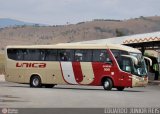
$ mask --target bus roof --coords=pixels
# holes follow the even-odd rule
[[[27,49],[25,48],[32,49],[36,49],[34,48],[39,49],[117,49],[126,51],[130,52],[141,53],[139,50],[131,47],[118,44],[86,44],[70,43],[59,43],[61,44],[49,45],[11,45],[6,47],[7,49],[10,48],[16,48]]]

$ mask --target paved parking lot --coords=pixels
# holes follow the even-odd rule
[[[86,86],[62,85],[58,85],[55,87],[50,89],[46,88],[30,88],[29,85],[17,84],[15,83],[5,82],[1,80],[0,83],[0,107],[21,108],[74,108],[95,108],[116,107],[160,107],[160,86],[156,85],[157,86],[151,86],[135,88],[127,88],[123,91],[117,91],[115,88],[111,91],[106,91],[101,87]]]

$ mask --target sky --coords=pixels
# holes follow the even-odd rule
[[[142,16],[146,17],[147,16],[156,16],[154,15],[160,16],[160,0],[0,0],[0,18],[8,18],[15,19],[28,22],[46,24],[51,25],[55,25],[74,24],[80,22],[91,21],[94,19],[118,19],[122,20],[126,19],[135,18]]]

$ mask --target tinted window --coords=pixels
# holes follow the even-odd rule
[[[110,61],[109,56],[106,50],[97,50],[81,49],[77,50],[69,49],[57,49],[59,50],[53,49],[9,49],[7,50],[8,56],[9,58],[15,60],[32,61],[76,61],[89,62],[94,61],[101,62]]]
[[[115,57],[115,58],[120,56],[122,55],[126,55],[130,54],[126,51],[113,49],[111,50],[113,54]]]
[[[79,61],[90,62],[92,59],[92,50],[75,50],[75,61]]]
[[[37,61],[42,60],[41,56],[42,52],[40,50],[36,49],[28,49],[24,51],[23,50],[24,59],[22,60],[26,60]],[[44,56],[43,54],[42,56]],[[44,61],[44,58],[43,59]]]
[[[15,60],[16,58],[16,50],[14,49],[9,49],[7,50],[8,58],[13,59]]]
[[[45,60],[48,61],[56,61],[57,59],[57,50],[53,50],[50,49],[46,50],[45,51]]]
[[[123,63],[122,59],[123,60],[121,55],[128,55],[128,52],[126,51],[113,49],[111,50],[119,65],[122,70],[122,66],[123,68],[122,64],[123,64],[122,61]]]
[[[110,61],[109,56],[109,55],[106,50],[93,50],[93,61],[101,62],[105,62]]]
[[[58,60],[61,61],[73,61],[74,57],[74,50],[58,50]]]
[[[9,49],[7,50],[8,56],[8,58],[15,60],[32,61],[41,61],[45,60],[45,50],[39,49]]]
[[[133,71],[133,65],[132,67],[133,64],[131,59],[130,58],[122,57],[122,61],[120,65],[120,68],[124,71],[129,72]]]
[[[15,60],[23,60],[24,59],[23,52],[25,50],[21,49],[9,49],[7,50],[8,58]]]
[[[76,50],[75,53],[75,61],[82,61],[83,59],[83,50]]]

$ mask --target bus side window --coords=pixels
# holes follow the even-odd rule
[[[40,54],[39,59],[39,61],[44,61],[45,59],[45,50],[41,50],[43,49],[39,50]]]
[[[28,49],[24,50],[23,54],[24,56],[24,60],[28,60],[29,56],[28,50],[26,50]]]
[[[48,49],[47,51],[46,49],[45,56],[45,60],[48,61],[56,61],[57,59],[57,50],[53,49]]]
[[[43,60],[42,57],[44,56],[40,54],[42,54],[42,50],[38,49],[24,49],[22,50],[23,54],[23,60],[26,61],[42,61]]]
[[[20,50],[16,50],[16,60],[23,60],[24,59],[23,52],[21,49]]]
[[[68,59],[66,52],[61,52],[59,53],[60,61],[67,61]]]
[[[86,62],[90,62],[92,58],[92,50],[86,50],[88,49],[84,50],[76,50],[75,53],[75,61],[81,61]]]
[[[72,61],[74,57],[74,50],[59,50],[58,53],[58,60],[61,61]]]
[[[17,59],[16,55],[16,51],[18,50],[15,49],[7,49],[7,54],[9,59],[16,60]]]
[[[131,59],[124,57],[123,56],[122,63],[122,70],[127,72],[131,72],[133,70],[131,66],[132,66],[131,61]]]
[[[123,69],[123,64],[122,60],[123,60],[121,56],[122,55],[128,55],[128,52],[126,51],[115,49],[111,49],[112,52],[114,56],[117,61],[118,64],[121,69]]]
[[[106,50],[93,50],[93,61],[98,62],[110,62],[111,60],[109,57],[109,55]]]
[[[104,62],[110,61],[106,58],[108,58],[106,53],[102,52],[99,54],[99,61]]]
[[[92,50],[83,50],[83,61],[86,62],[91,62],[92,60]]]
[[[74,50],[66,50],[67,58],[68,56],[68,61],[73,61],[74,59]]]
[[[81,50],[76,50],[75,53],[74,57],[75,55],[75,61],[82,61],[83,59],[83,51]]]
[[[40,54],[40,50],[36,49],[28,49],[27,53],[28,51],[28,60],[33,61],[39,61]]]

